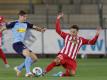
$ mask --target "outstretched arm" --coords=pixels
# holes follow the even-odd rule
[[[41,32],[45,32],[46,30],[46,28],[43,28],[33,25],[33,29],[34,29]]]
[[[46,28],[42,28],[33,24],[32,24],[28,22],[26,22],[28,26],[28,28],[37,30],[38,31],[43,32],[47,29]]]
[[[66,33],[62,31],[61,32],[60,23],[60,18],[64,17],[63,16],[63,13],[62,13],[58,15],[56,21],[56,31],[59,35],[65,39],[65,38],[67,34],[68,33]]]
[[[101,29],[102,28],[97,28],[95,37],[90,40],[89,40],[82,38],[83,44],[83,45],[87,44],[94,45],[96,42],[99,36]]]

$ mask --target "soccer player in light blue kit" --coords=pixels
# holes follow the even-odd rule
[[[19,19],[17,21],[11,22],[11,23],[6,25],[6,27],[4,27],[1,29],[2,31],[6,29],[12,29],[12,33],[14,41],[13,44],[13,48],[18,54],[22,55],[25,59],[25,61],[23,63],[13,69],[16,71],[18,77],[21,76],[21,72],[24,67],[26,70],[26,74],[25,75],[26,77],[30,77],[34,75],[30,72],[30,68],[33,62],[34,63],[36,60],[37,62],[37,56],[30,50],[25,46],[23,42],[25,37],[26,31],[31,28],[41,32],[43,32],[47,29],[43,28],[41,28],[29,23],[29,22],[26,21],[27,17],[27,16],[26,12],[22,11],[21,11],[17,14],[19,15]]]

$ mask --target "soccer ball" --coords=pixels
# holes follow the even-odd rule
[[[33,73],[36,77],[41,76],[42,72],[43,72],[42,69],[43,68],[38,67],[34,67],[32,71]]]

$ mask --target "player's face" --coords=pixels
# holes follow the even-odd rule
[[[27,17],[27,15],[19,15],[19,20],[22,22],[26,21]]]
[[[71,28],[70,31],[71,36],[77,36],[78,32],[78,30]]]

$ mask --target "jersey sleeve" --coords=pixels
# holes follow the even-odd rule
[[[7,29],[12,29],[14,26],[16,22],[9,22],[11,23],[7,23],[6,26]]]
[[[26,22],[27,24],[28,29],[33,29],[33,24]]]
[[[60,19],[57,19],[56,22],[56,31],[64,40],[65,38],[68,34],[69,33],[66,33],[62,31],[61,32],[60,23]]]
[[[89,44],[90,45],[94,45],[96,42],[99,36],[100,35],[95,35],[95,37],[89,40],[81,37],[82,41],[82,45]]]

